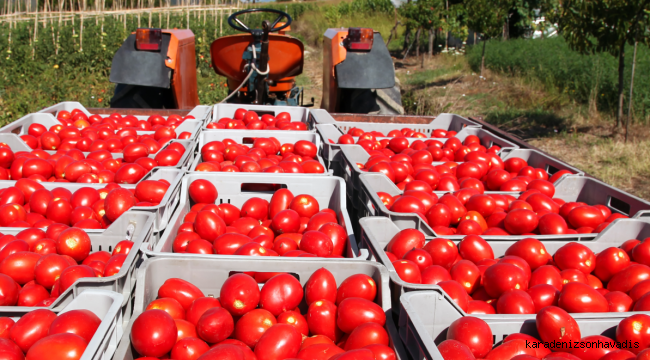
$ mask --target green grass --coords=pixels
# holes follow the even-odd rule
[[[543,84],[547,90],[563,93],[581,103],[586,103],[595,99],[599,110],[611,113],[616,110],[618,82],[618,64],[617,59],[606,53],[591,55],[582,55],[570,49],[562,37],[546,39],[518,39],[507,41],[491,41],[487,43],[485,63],[488,69],[514,76],[533,77]],[[650,71],[650,50],[647,46],[639,45],[637,57],[637,65],[634,86],[634,109],[636,118],[647,119],[649,114],[646,109],[650,107],[650,79],[647,75]],[[472,68],[477,72],[480,67],[482,46],[468,48],[467,59]],[[631,70],[633,47],[626,47],[625,95],[627,100]]]

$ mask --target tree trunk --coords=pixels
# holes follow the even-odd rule
[[[483,42],[482,55],[481,65],[480,72],[480,76],[483,77],[484,71],[485,56],[486,46],[486,39],[483,39],[482,42]]]
[[[421,28],[418,28],[418,29],[415,36],[416,55],[416,57],[419,57],[419,53],[420,41]]]
[[[634,50],[632,68],[631,77],[630,90],[629,94],[628,115],[626,120],[625,131],[625,142],[627,142],[628,138],[628,128],[632,114],[633,87],[635,71],[636,60],[637,50],[638,41],[635,41],[635,45]]]
[[[428,54],[429,56],[433,56],[434,37],[434,33],[433,29],[429,29],[429,39]]]
[[[623,116],[624,98],[624,70],[625,66],[624,59],[625,54],[624,52],[625,42],[620,47],[619,59],[618,76],[618,104],[616,120],[616,127],[618,128],[621,124]]]
[[[410,38],[411,32],[410,26],[407,26],[404,37],[404,41],[403,48],[402,52],[408,51]]]

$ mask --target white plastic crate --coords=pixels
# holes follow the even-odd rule
[[[650,236],[650,222],[633,219],[617,219],[595,238],[583,239],[566,239],[559,236],[528,236],[524,237],[504,236],[487,236],[483,237],[491,247],[496,258],[503,256],[508,248],[522,238],[535,238],[541,240],[549,254],[553,254],[561,247],[570,242],[578,241],[596,253],[600,252],[610,247],[619,247],[625,240],[636,239],[643,239]],[[369,260],[380,262],[387,267],[390,277],[390,286],[393,305],[398,303],[399,298],[402,294],[412,291],[437,290],[441,288],[434,285],[408,283],[400,278],[386,254],[384,250],[390,241],[401,229],[389,219],[384,217],[367,217],[360,220],[361,229],[360,234],[360,249],[368,251]],[[457,237],[451,239],[456,245],[464,236]],[[426,241],[433,239],[433,237],[427,237]],[[398,311],[397,305],[394,310]]]
[[[218,297],[222,283],[234,272],[246,272],[250,271],[267,272],[287,272],[295,276],[303,286],[312,274],[320,268],[325,268],[333,274],[338,285],[348,277],[354,274],[365,274],[373,278],[377,286],[377,297],[374,301],[383,308],[387,315],[386,327],[391,339],[390,345],[396,352],[398,359],[405,360],[409,359],[398,337],[390,312],[390,297],[388,293],[388,276],[385,268],[377,263],[362,261],[347,261],[343,260],[327,261],[320,259],[311,260],[302,258],[272,258],[261,261],[248,261],[240,259],[208,259],[185,256],[177,258],[160,257],[147,259],[139,270],[136,291],[136,300],[132,320],[136,318],[156,296],[159,287],[169,278],[180,278],[190,282],[198,287],[207,296]],[[131,345],[130,337],[131,322],[125,330],[124,335],[115,354],[114,360],[133,360],[137,357]]]
[[[159,180],[163,179],[171,183],[159,205],[146,207],[136,206],[131,208],[130,211],[140,211],[150,213],[154,215],[154,231],[159,232],[165,229],[180,199],[180,191],[181,181],[186,172],[178,169],[163,167],[156,167],[144,176],[140,181],[149,180]],[[94,183],[72,183],[50,182],[42,182],[43,187],[48,190],[52,190],[59,187],[67,189],[73,193],[80,188],[87,187],[93,188],[98,190],[106,187],[106,184]],[[0,183],[0,189],[8,188],[15,185],[16,181],[12,180],[2,180]],[[121,188],[131,189],[135,189],[138,184],[120,184]],[[0,232],[5,233],[14,229],[18,229],[22,230],[26,228],[20,228],[0,227]],[[100,234],[105,230],[97,229],[86,229],[88,233]]]
[[[237,109],[244,109],[248,111],[254,111],[260,117],[267,114],[276,117],[279,113],[286,112],[290,114],[292,122],[302,122],[308,124],[309,122],[310,109],[305,107],[293,106],[253,105],[221,103],[214,105],[211,118],[211,122],[217,122],[223,118],[234,118],[234,115]],[[229,132],[230,130],[224,130]]]
[[[305,194],[313,196],[318,201],[320,209],[329,208],[336,212],[339,224],[345,228],[348,236],[348,243],[344,256],[348,258],[367,258],[366,253],[360,254],[358,249],[357,240],[352,229],[352,223],[347,212],[345,198],[345,184],[340,178],[332,177],[312,176],[308,174],[289,175],[285,174],[248,174],[244,177],[235,173],[208,173],[196,172],[187,174],[183,179],[180,192],[180,205],[173,215],[168,226],[160,238],[143,245],[142,251],[149,257],[159,256],[172,257],[179,257],[190,256],[198,258],[232,258],[241,259],[246,257],[232,255],[228,256],[224,255],[176,254],[172,253],[172,245],[185,216],[190,210],[191,206],[188,191],[189,186],[193,181],[201,179],[208,180],[216,186],[218,193],[217,204],[228,203],[240,207],[249,199],[255,196],[269,201],[275,191],[248,191],[242,190],[243,184],[278,184],[291,191],[294,195]]]
[[[239,144],[245,144],[249,145],[253,144],[256,138],[266,138],[275,137],[281,144],[288,143],[294,144],[296,141],[305,140],[315,144],[317,148],[317,159],[325,168],[325,172],[321,174],[310,174],[313,175],[331,175],[331,172],[329,172],[323,159],[319,154],[321,151],[321,145],[320,137],[315,132],[305,131],[285,131],[263,130],[230,130],[226,131],[220,130],[204,130],[199,136],[196,142],[196,154],[194,160],[189,167],[188,171],[195,171],[196,167],[202,162],[201,154],[201,150],[205,144],[214,141],[222,141],[229,138]]]
[[[595,179],[578,175],[565,175],[555,183],[555,198],[559,198],[567,202],[584,202],[590,205],[602,204],[606,206],[614,213],[619,213],[627,216],[640,218],[645,216],[650,208],[650,203]],[[413,213],[399,213],[388,210],[379,197],[376,192],[385,192],[393,196],[403,193],[385,175],[377,173],[365,173],[360,176],[362,185],[361,192],[358,193],[360,217],[371,216],[384,216],[390,218],[400,229],[415,228],[421,231],[427,236],[437,236],[431,227],[417,215]],[[572,240],[593,238],[597,234],[579,234],[575,235],[547,235],[553,238],[562,238],[566,240]],[[492,192],[498,194],[511,194],[516,196],[520,193]],[[523,238],[526,236],[515,236],[512,238]],[[440,196],[446,192],[436,192]],[[456,236],[443,236],[448,239]],[[546,235],[541,235],[540,239]]]
[[[82,355],[81,360],[97,360],[110,359],[114,353],[123,334],[123,317],[120,309],[124,298],[121,294],[104,290],[87,290],[78,295],[72,300],[62,309],[51,310],[59,315],[72,310],[89,310],[100,318],[101,322]],[[0,316],[7,317],[17,320],[31,311],[39,308],[16,307],[8,311],[0,310]]]
[[[134,243],[132,249],[127,256],[120,270],[117,274],[107,277],[82,278],[78,280],[61,294],[48,308],[54,311],[59,311],[65,308],[85,291],[90,290],[97,290],[110,291],[120,294],[120,306],[121,312],[120,317],[127,321],[132,311],[132,301],[134,293],[136,270],[138,263],[142,261],[143,255],[140,249],[142,245],[150,241],[153,235],[153,214],[129,210],[100,234],[87,231],[91,241],[91,253],[99,251],[112,252],[115,245],[124,240],[129,240]],[[22,311],[25,307],[5,306],[0,306],[0,312],[9,312]],[[20,228],[3,228],[2,233],[6,235],[15,235],[24,229]]]

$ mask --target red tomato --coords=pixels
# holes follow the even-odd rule
[[[314,302],[323,299],[327,300],[331,302],[335,302],[337,297],[337,286],[336,281],[331,272],[324,268],[320,268],[312,274],[304,286],[305,292],[305,298],[307,305],[311,305]]]
[[[540,284],[530,287],[527,291],[531,298],[534,304],[535,308],[535,313],[540,311],[543,308],[547,306],[557,306],[560,293],[553,285],[548,284]]]
[[[13,326],[10,331],[10,339],[14,341],[25,353],[39,340],[47,336],[50,326],[57,316],[56,314],[49,310],[43,309],[36,309],[22,316]]]
[[[87,346],[87,341],[77,335],[69,333],[60,333],[62,334],[51,335],[43,338],[37,342],[27,351],[26,358],[30,360],[35,359],[48,359],[77,360],[81,358]]]
[[[262,309],[254,309],[247,313],[238,320],[235,328],[234,337],[244,343],[251,348],[254,348],[265,331],[277,323],[276,318],[269,311]]]
[[[210,297],[200,297],[195,299],[187,310],[185,314],[186,320],[194,325],[198,322],[199,318],[203,315],[204,312],[214,307],[221,307],[220,303],[218,299]]]
[[[340,329],[337,328],[336,320],[337,316],[337,307],[334,303],[327,300],[319,300],[310,304],[308,310],[306,317],[310,332],[313,335],[322,335],[328,338],[332,341],[337,341],[341,337]]]
[[[188,190],[190,197],[194,202],[198,203],[202,203],[213,204],[218,197],[218,192],[216,188],[212,183],[207,180],[200,179],[192,182],[189,187]]]
[[[405,254],[409,251],[414,248],[422,248],[425,243],[425,239],[424,235],[419,230],[411,229],[405,229],[396,234],[391,240],[386,247],[386,251],[388,251],[394,254],[399,258],[403,258]]]
[[[558,307],[553,306],[549,306],[540,310],[536,316],[536,327],[542,341],[547,342],[556,342],[577,341],[581,338],[581,335],[579,327],[576,321],[565,311]],[[555,349],[551,346],[551,350]]]
[[[458,247],[460,256],[464,259],[477,263],[485,259],[494,259],[494,255],[493,251],[491,247],[484,239],[479,236],[473,235],[468,235],[459,243]]]
[[[160,310],[149,310],[140,314],[133,323],[131,331],[131,342],[134,348],[140,355],[145,356],[160,357],[172,350],[177,338],[177,327],[171,316],[164,311]]]
[[[627,267],[630,263],[630,259],[626,252],[618,248],[611,247],[604,250],[596,256],[594,274],[603,281],[609,281],[614,275]]]
[[[350,334],[345,343],[345,351],[348,351],[363,348],[368,345],[377,344],[388,346],[389,342],[389,338],[388,334],[382,325],[373,322],[369,322],[357,326]]]
[[[260,301],[260,291],[257,283],[251,276],[244,274],[235,274],[227,279],[223,284],[220,293],[220,302],[222,306],[232,314],[236,316],[241,316],[253,309],[255,309]]]
[[[132,193],[129,190],[121,188],[111,190],[105,199],[105,216],[112,222],[114,221],[121,215],[132,207],[136,205],[136,200]],[[49,213],[49,206],[48,211]]]
[[[482,358],[486,356],[492,348],[492,331],[485,321],[471,316],[465,316],[452,322],[447,332],[447,340],[455,340],[460,342],[467,346],[476,358]]]
[[[209,345],[203,341],[197,338],[188,337],[180,340],[175,344],[171,351],[171,358],[179,360],[195,360],[205,353],[210,349]]]
[[[345,299],[353,297],[360,298],[370,301],[374,301],[377,293],[377,287],[375,281],[370,276],[363,274],[355,274],[345,279],[340,285],[336,294],[336,304],[338,305]]]
[[[71,333],[79,336],[87,342],[90,342],[102,320],[94,313],[88,310],[70,310],[58,316],[51,324],[49,330],[49,335],[64,333]]]
[[[475,357],[469,347],[459,341],[455,340],[445,340],[438,345],[438,349],[445,360],[475,360]]]
[[[90,238],[86,232],[78,228],[69,228],[60,233],[59,237],[56,241],[57,245],[57,253],[64,255],[68,255],[78,262],[82,262],[89,254],[91,249],[91,243]]]
[[[302,340],[302,336],[293,326],[284,324],[276,324],[267,330],[262,336],[255,347],[255,354],[259,360],[281,360],[289,358],[294,358],[298,353]]]
[[[497,298],[504,292],[510,290],[526,290],[528,286],[525,273],[518,267],[509,263],[501,262],[489,267],[483,275],[483,284],[486,291],[492,298]]]
[[[176,278],[171,278],[166,280],[158,290],[158,298],[171,298],[177,300],[186,311],[196,299],[204,297],[203,292],[194,285],[184,280]]]
[[[183,307],[176,299],[172,298],[160,298],[155,300],[148,304],[145,310],[150,310],[155,309],[162,310],[166,312],[174,319],[185,319],[185,311]]]
[[[608,283],[607,289],[611,291],[619,291],[627,293],[638,283],[644,280],[650,279],[650,267],[639,264],[634,264],[627,267],[613,276]]]
[[[596,265],[596,259],[594,253],[584,245],[574,242],[570,242],[558,249],[554,255],[554,261],[561,270],[570,269],[577,269],[586,274],[592,273]]]
[[[546,264],[552,258],[541,241],[530,238],[529,238],[518,241],[506,250],[505,255],[517,256],[525,260],[529,265],[532,271]]]
[[[506,230],[512,234],[519,235],[531,232],[537,228],[538,224],[538,219],[535,213],[532,211],[524,209],[516,209],[509,212],[504,220],[504,225]]]
[[[623,349],[633,352],[634,354],[638,354],[643,350],[650,347],[650,316],[643,314],[634,314],[621,321],[616,328],[616,341],[628,345],[623,347]]]
[[[449,270],[453,264],[454,264],[459,253],[458,249],[455,244],[451,241],[447,239],[435,238],[426,243],[423,247],[432,257],[433,265],[439,265]]]
[[[259,306],[269,311],[275,316],[279,316],[282,312],[295,309],[300,303],[303,297],[303,290],[299,281],[291,275],[287,274],[282,274],[272,277],[262,288],[260,295]]]
[[[205,311],[196,324],[197,333],[200,338],[209,343],[218,343],[228,338],[234,332],[234,321],[232,315],[225,309],[221,307],[216,307]]]

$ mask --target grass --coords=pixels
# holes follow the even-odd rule
[[[598,111],[568,94],[546,84],[538,78],[530,74],[487,71],[485,79],[481,79],[464,56],[438,55],[431,59],[426,60],[422,69],[420,59],[397,63],[397,73],[402,85],[403,95],[403,105],[409,114],[434,115],[444,112],[456,113],[465,116],[478,116],[490,123],[496,125],[597,178],[640,197],[650,199],[650,141],[650,131],[641,122],[631,125],[630,142],[625,143],[619,131],[612,131],[613,118],[609,112]]]

